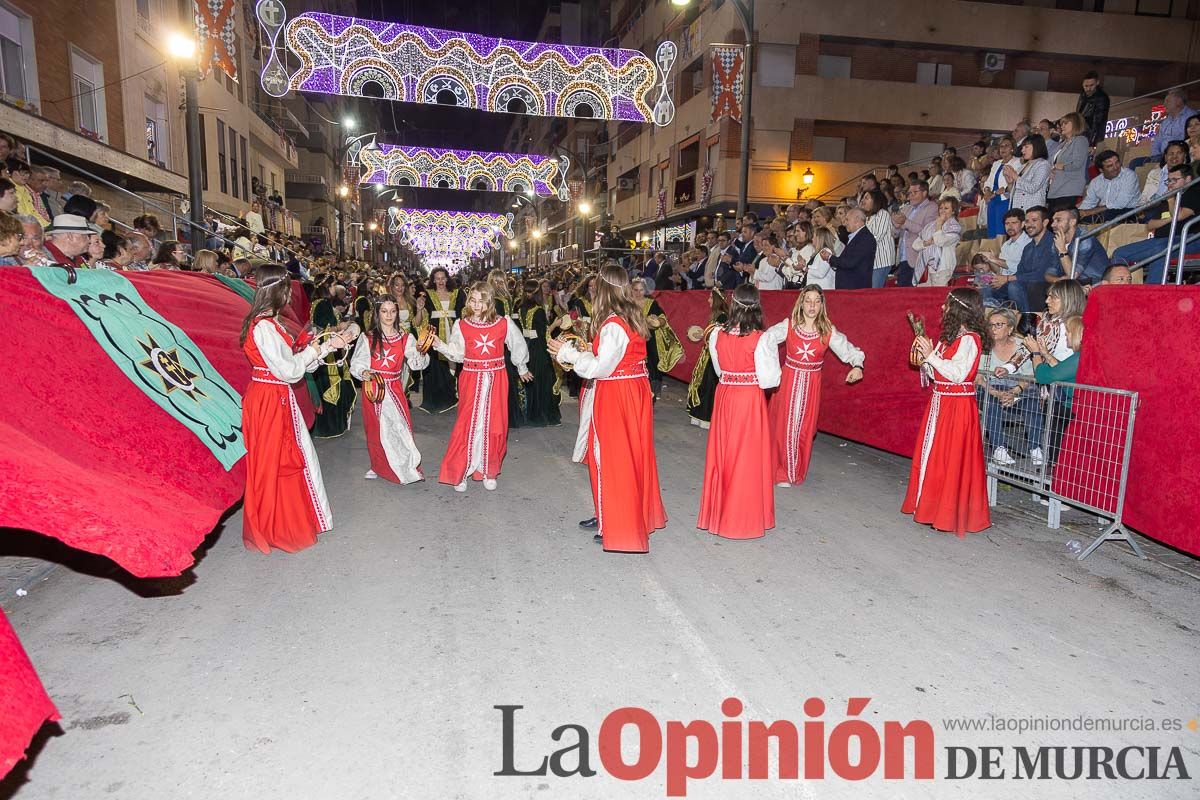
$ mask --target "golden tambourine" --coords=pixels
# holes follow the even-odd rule
[[[433,346],[436,336],[435,329],[431,326],[425,325],[420,327],[416,346],[419,352],[424,353],[428,353]]]
[[[370,402],[376,405],[381,404],[386,394],[386,383],[379,373],[372,372],[368,378],[363,381],[362,388],[365,398]]]
[[[648,315],[647,319],[649,327],[653,330],[656,330],[662,327],[663,323],[663,318],[658,315]]]
[[[918,339],[925,337],[925,329],[923,319],[916,317],[910,310],[906,315],[911,328],[914,334],[914,339],[910,349],[909,361],[911,366],[916,367],[920,367],[924,361],[924,356],[918,344]]]
[[[586,352],[589,350],[588,343],[579,335],[572,333],[566,333],[555,338],[565,344],[569,343],[577,350],[581,352]],[[559,362],[564,370],[573,371],[573,366]]]
[[[687,330],[686,335],[689,340],[695,343],[701,342],[704,338],[704,329],[697,325],[691,325]]]

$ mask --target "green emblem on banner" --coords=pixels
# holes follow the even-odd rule
[[[212,276],[228,288],[232,290],[251,304],[256,290],[243,280],[217,273]]]
[[[246,453],[241,428],[241,399],[184,331],[163,318],[146,304],[131,282],[118,273],[106,270],[79,270],[77,283],[67,284],[67,272],[58,268],[29,268],[49,293],[67,302],[88,329],[93,338],[136,387],[201,440],[227,471]]]

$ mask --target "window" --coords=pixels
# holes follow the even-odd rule
[[[678,164],[677,175],[686,175],[694,172],[698,169],[699,163],[699,158],[700,144],[698,138],[690,143],[680,148],[678,155]]]
[[[0,6],[0,90],[12,97],[24,100],[33,100],[27,86],[26,76],[30,73],[27,68],[25,43],[32,43],[32,31],[30,19],[23,17],[19,17],[4,6]]]
[[[760,86],[790,88],[794,87],[796,67],[796,49],[794,45],[774,44],[760,44],[754,57],[758,60],[755,68]]]
[[[929,62],[918,62],[916,83],[926,85],[952,85],[952,65]]]
[[[752,130],[752,163],[768,168],[786,169],[790,161],[791,130]]]
[[[221,193],[228,193],[228,188],[226,151],[226,140],[225,135],[226,127],[223,121],[219,119],[217,121],[217,137],[219,164],[218,166],[219,178],[219,188]]]
[[[231,127],[229,128],[230,176],[231,195],[235,198],[239,197],[238,145],[238,138],[235,130]]]
[[[845,151],[846,139],[842,137],[836,137],[814,136],[812,140],[812,161],[824,161],[841,162],[845,160]]]
[[[149,21],[151,14],[151,0],[136,0],[136,9],[138,17]]]
[[[846,56],[818,55],[817,72],[818,76],[828,78],[850,78],[852,59]]]
[[[704,91],[704,57],[699,56],[680,72],[678,98],[679,106]]]
[[[1048,86],[1048,79],[1049,75],[1048,71],[1034,70],[1026,70],[1016,69],[1014,77],[1014,88],[1019,90],[1032,91],[1046,91]]]
[[[706,170],[715,171],[720,159],[719,143],[719,139],[714,138],[707,144],[706,165]]]
[[[248,180],[247,140],[245,136],[240,137],[241,147],[241,171],[242,193],[243,198],[250,199]]]
[[[206,120],[204,114],[199,115],[199,134],[201,167],[202,189],[208,192],[208,172],[207,155],[206,132]]]
[[[107,141],[107,135],[103,67],[100,63],[81,51],[71,48],[72,90],[75,97],[76,123],[81,131],[102,141]]]
[[[165,107],[163,103],[152,97],[146,96],[144,100],[145,115],[147,159],[152,162],[165,167],[168,158],[169,148]]]

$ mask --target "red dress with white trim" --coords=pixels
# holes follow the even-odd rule
[[[773,326],[764,334],[776,344],[783,343],[785,347],[780,389],[772,395],[769,405],[774,445],[773,450],[774,476],[777,483],[799,484],[806,480],[820,407],[825,352],[831,349],[839,359],[853,367],[863,367],[864,354],[835,328],[826,343],[818,333],[800,330],[788,319]]]
[[[726,538],[737,539],[758,538],[775,525],[772,441],[764,390],[779,385],[780,373],[777,345],[759,330],[739,337],[718,328],[711,334],[708,344],[711,364],[719,376],[707,445],[704,481],[697,527]]]
[[[916,443],[907,495],[901,508],[904,513],[913,514],[915,521],[961,536],[968,532],[978,532],[991,526],[986,485],[986,471],[974,381],[981,353],[979,336],[973,333],[963,333],[949,345],[939,341],[923,368],[933,382],[933,390]]]
[[[293,553],[316,543],[318,534],[331,529],[332,519],[315,450],[290,385],[316,368],[321,361],[315,346],[293,353],[294,340],[274,318],[260,317],[254,324],[242,348],[252,367],[252,380],[243,397],[242,423],[246,449],[246,486],[243,509],[243,535],[245,546],[267,553],[272,547]]]
[[[507,451],[508,423],[508,380],[505,368],[504,350],[507,345],[518,374],[526,374],[529,355],[522,331],[509,317],[500,317],[489,323],[483,323],[467,318],[456,321],[448,342],[435,342],[435,347],[450,360],[463,364],[458,381],[458,405],[456,421],[439,471],[439,482],[455,486],[469,478],[475,480],[496,479]]]
[[[406,364],[410,370],[419,371],[428,366],[429,356],[418,351],[413,337],[404,331],[393,337],[381,337],[376,350],[371,350],[371,337],[364,332],[357,341],[350,366],[350,373],[360,381],[367,372],[378,374],[384,380],[385,390],[381,403],[372,403],[363,395],[363,414],[364,430],[372,471],[375,476],[400,484],[407,484],[422,480],[421,455],[414,440],[410,408],[405,392]]]
[[[581,402],[581,423],[573,460],[587,463],[598,524],[605,551],[649,552],[649,533],[666,525],[667,518],[661,501],[653,437],[653,408],[646,362],[646,340],[630,328],[622,318],[611,314],[593,339],[590,352],[580,352],[567,343],[558,354],[559,362],[573,366],[578,377],[592,382]]]

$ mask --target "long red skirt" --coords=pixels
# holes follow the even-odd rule
[[[704,481],[697,527],[726,538],[747,539],[762,537],[766,530],[775,527],[772,439],[764,393],[757,385],[721,385],[716,390],[714,408],[707,444]]]
[[[985,464],[977,403],[974,395],[954,396],[933,394],[928,404],[915,449],[907,494],[902,507],[903,513],[912,514],[916,522],[930,525],[937,530],[952,532],[961,537],[967,532],[978,532],[991,526],[987,497]]]
[[[649,533],[665,526],[667,519],[660,492],[653,436],[653,409],[648,378],[595,381],[588,390],[594,396],[586,462],[588,467],[599,529],[605,551],[632,552],[649,552]]]
[[[773,446],[774,481],[795,484],[803,483],[806,478],[817,428],[817,420],[820,408],[822,381],[822,373],[799,370],[784,365],[780,386],[769,402],[770,424]]]
[[[476,481],[499,476],[507,448],[508,424],[508,380],[504,369],[494,371],[478,372],[462,370],[459,377],[457,418],[439,472],[439,483],[456,485],[469,477]]]
[[[316,543],[318,534],[331,528],[331,520],[319,467],[306,429],[290,387],[253,381],[243,397],[243,430],[247,452],[246,462],[247,472],[243,511],[243,537],[245,546],[266,553],[273,548],[295,553]]]
[[[366,400],[362,403],[364,432],[372,470],[381,478],[394,483],[407,484],[424,479],[420,467],[420,459],[413,439],[410,407],[404,394],[402,379],[395,379],[386,382],[385,396],[379,405]],[[398,474],[392,463],[397,464],[402,473]]]

